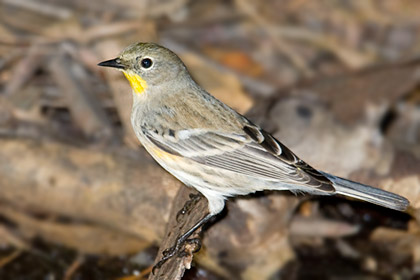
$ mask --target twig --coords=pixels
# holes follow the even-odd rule
[[[21,255],[22,251],[23,250],[16,250],[12,252],[12,253],[5,257],[1,259],[0,260],[0,268],[4,267],[5,266]]]
[[[80,254],[79,254],[69,267],[66,270],[64,275],[63,280],[71,280],[74,274],[77,270],[83,263],[85,259],[84,255]]]
[[[239,8],[254,21],[254,22],[262,27],[280,52],[287,56],[294,65],[307,77],[313,76],[313,73],[304,60],[297,52],[279,37],[275,30],[269,22],[256,11],[254,6],[250,3],[254,1],[244,0],[237,0],[236,2]]]
[[[283,26],[284,27],[279,27],[276,31],[277,36],[294,40],[301,40],[307,43],[309,43],[326,50],[332,53],[339,59],[348,67],[352,69],[359,69],[368,65],[372,64],[375,57],[374,54],[354,50],[350,48],[344,44],[341,44],[332,36],[309,31],[309,30],[297,27]]]
[[[252,92],[264,97],[272,96],[277,89],[277,85],[257,79],[253,78],[237,72],[228,67],[221,64],[196,51],[190,47],[177,41],[176,41],[169,37],[164,37],[166,38],[161,39],[161,43],[177,53],[191,52],[197,55],[204,61],[214,67],[218,70],[224,73],[228,73],[233,75],[239,79],[244,86]]]
[[[163,251],[174,245],[178,237],[189,229],[207,214],[208,208],[206,199],[201,199],[197,201],[195,205],[192,206],[194,211],[190,208],[190,210],[184,213],[180,214],[181,206],[189,202],[189,196],[192,192],[195,195],[199,194],[195,190],[193,191],[190,189],[182,187],[175,198],[164,240],[162,241],[155,263],[161,259]],[[190,269],[193,258],[193,254],[196,249],[195,244],[187,244],[181,256],[175,256],[167,261],[162,266],[149,276],[149,280],[160,279],[166,279],[177,280],[181,279],[186,269]],[[199,234],[196,232],[191,237],[192,239],[199,238]]]
[[[126,276],[115,279],[117,280],[137,280],[146,279],[145,277],[151,273],[153,268],[153,266],[150,266],[140,272],[139,274]]]
[[[105,38],[117,35],[121,36],[122,34],[134,31],[136,31],[142,23],[141,21],[137,20],[130,20],[126,21],[121,21],[105,24],[98,25],[88,29],[83,33],[83,37],[82,39],[86,42],[91,42],[103,38]]]
[[[60,19],[66,19],[72,16],[73,13],[71,9],[66,8],[57,6],[51,3],[46,4],[41,1],[27,0],[3,0],[3,3],[20,8],[26,9],[43,15]]]
[[[81,77],[76,77],[78,76],[89,75],[81,66],[77,64],[68,57],[62,54],[58,56],[52,61],[50,66],[51,72],[64,94],[67,98],[72,115],[73,118],[87,136],[92,137],[102,142],[115,141],[115,135],[111,124],[103,110],[91,94],[92,91],[87,88],[88,84],[84,84]]]
[[[9,82],[4,92],[4,96],[9,96],[21,89],[25,83],[29,80],[40,65],[43,61],[44,56],[45,52],[45,47],[40,44],[34,44],[29,50],[26,56],[19,63],[16,67],[12,74],[12,78]]]
[[[345,222],[332,220],[323,218],[319,218],[294,218],[290,225],[290,235],[293,236],[297,235],[302,236],[321,237],[325,237],[334,238],[348,236],[356,234],[360,231],[360,225],[353,225]]]

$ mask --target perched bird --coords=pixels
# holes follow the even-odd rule
[[[244,195],[264,190],[289,190],[293,192],[303,192],[319,195],[329,195],[338,194],[358,199],[403,212],[410,204],[404,197],[379,189],[341,178],[316,170],[300,159],[283,144],[261,128],[208,93],[192,79],[186,67],[177,55],[165,48],[153,43],[135,43],[126,48],[117,58],[99,63],[99,66],[113,67],[121,70],[131,84],[133,95],[133,105],[131,117],[132,126],[138,138],[144,147],[161,166],[185,184],[196,189],[208,199],[209,214],[186,233],[179,237],[176,245],[164,255],[164,259],[170,258],[186,239],[198,228],[212,217],[223,210],[226,198],[240,195]]]

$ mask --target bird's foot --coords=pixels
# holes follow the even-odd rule
[[[199,251],[201,248],[201,240],[198,238],[194,238],[190,239],[187,239],[185,242],[186,244],[194,246],[191,252],[191,253],[195,253]],[[184,257],[188,255],[189,253],[185,250],[181,250],[183,251],[178,252],[178,257]]]
[[[175,256],[180,257],[184,257],[188,255],[189,253],[185,249],[185,244],[194,245],[194,248],[190,253],[194,253],[198,252],[201,248],[201,240],[198,238],[186,239],[182,237],[184,236],[179,236],[174,246],[171,247],[164,250],[162,253],[163,256],[157,264],[153,267],[152,271],[153,275],[157,269],[161,268],[163,264],[167,262],[170,259]]]

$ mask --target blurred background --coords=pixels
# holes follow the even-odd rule
[[[205,232],[203,248],[194,258],[194,266],[182,279],[417,279],[420,275],[420,228],[418,224],[420,200],[420,2],[413,0],[337,0],[329,1],[283,0],[254,1],[248,0],[154,0],[97,1],[63,0],[0,0],[0,279],[147,279],[171,212],[173,199],[181,184],[157,166],[143,150],[132,132],[129,118],[131,107],[131,89],[120,72],[97,67],[98,62],[116,57],[125,46],[138,41],[154,41],[172,50],[181,57],[198,83],[211,93],[270,132],[314,167],[391,191],[409,198],[412,206],[408,213],[400,213],[364,203],[337,198],[318,198],[272,193],[230,201],[225,217]]]

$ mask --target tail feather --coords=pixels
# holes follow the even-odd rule
[[[396,210],[401,211],[405,211],[409,205],[409,201],[405,198],[396,194],[366,185],[345,179],[331,175],[327,173],[319,171],[331,181],[332,181],[336,191],[335,193],[365,201],[385,207]]]

